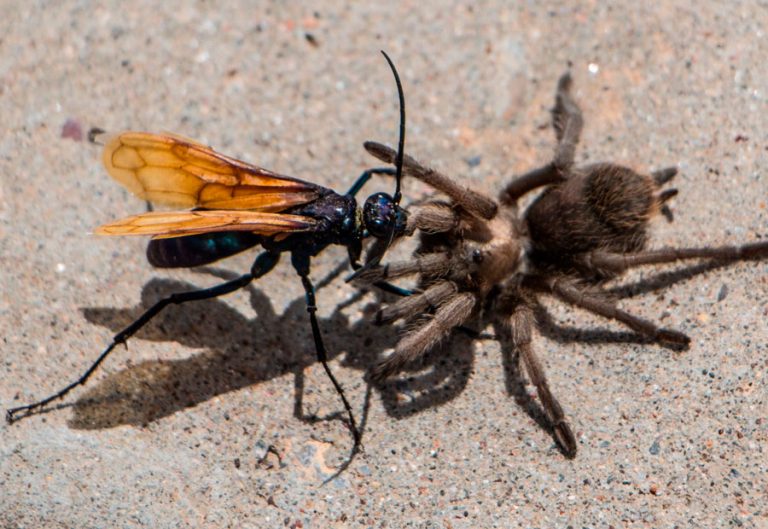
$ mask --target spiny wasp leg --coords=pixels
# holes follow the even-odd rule
[[[378,281],[373,283],[373,286],[377,287],[381,291],[401,297],[407,297],[413,295],[415,291],[405,288],[400,287],[386,281]],[[354,275],[346,279],[347,282],[350,282],[355,279]],[[358,264],[352,267],[356,270],[363,268]]]
[[[365,184],[369,181],[372,176],[376,174],[396,176],[396,170],[391,168],[373,168],[363,172],[346,194],[349,196],[355,196]]]
[[[353,452],[358,451],[361,445],[361,437],[351,406],[348,401],[341,385],[333,374],[328,363],[327,352],[325,348],[316,314],[317,308],[315,294],[315,289],[309,277],[310,260],[308,256],[297,253],[292,253],[292,263],[300,277],[305,291],[305,298],[311,326],[317,359],[322,365],[327,375],[341,399],[349,420],[349,425],[353,435],[354,443]]]
[[[84,384],[106,358],[119,344],[123,344],[168,305],[215,298],[238,290],[272,270],[279,260],[280,254],[268,252],[264,252],[258,256],[252,267],[251,272],[233,280],[210,288],[173,294],[157,302],[132,323],[114,336],[110,344],[84,374],[77,380],[56,393],[37,402],[24,406],[8,409],[6,415],[7,422],[12,423],[32,414],[34,410],[41,408],[53,401],[63,397],[76,387]]]

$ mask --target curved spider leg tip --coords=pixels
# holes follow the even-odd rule
[[[384,384],[387,380],[393,373],[392,367],[388,361],[388,358],[379,362],[370,370],[369,375],[369,380],[375,384],[380,385]]]
[[[575,458],[577,451],[577,443],[574,435],[569,426],[566,422],[561,422],[554,425],[553,429],[557,443],[565,456],[569,459]]]
[[[690,345],[691,341],[690,337],[683,333],[678,331],[667,329],[661,329],[658,333],[656,337],[659,341],[679,346],[686,348]]]

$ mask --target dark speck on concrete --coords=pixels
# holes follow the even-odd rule
[[[480,165],[482,161],[482,156],[480,155],[475,155],[464,160],[471,169]]]
[[[305,32],[305,38],[308,43],[312,46],[316,48],[319,47],[319,42],[315,36],[311,33],[307,32],[306,34]]]
[[[658,440],[655,440],[652,444],[649,449],[649,453],[653,455],[658,455],[660,451],[660,446]]]
[[[62,126],[61,135],[62,138],[71,139],[75,141],[79,142],[83,140],[83,134],[82,127],[79,121],[72,118],[68,118]]]
[[[718,302],[722,301],[727,297],[728,293],[728,288],[727,284],[723,284],[720,289],[717,296],[717,300]]]

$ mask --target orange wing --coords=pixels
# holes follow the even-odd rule
[[[317,224],[316,220],[304,216],[248,211],[222,210],[151,212],[128,217],[101,226],[94,231],[98,235],[151,235],[155,238],[167,238],[194,235],[213,232],[232,231],[246,231],[265,236],[313,231]]]
[[[140,132],[123,132],[107,140],[103,153],[103,162],[109,174],[141,199],[170,206],[244,210],[267,212],[281,211],[289,207],[307,203],[317,198],[325,188],[294,178],[281,175],[218,153],[210,148],[196,142],[172,135],[163,135]]]

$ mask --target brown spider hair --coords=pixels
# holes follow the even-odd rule
[[[768,242],[737,246],[644,250],[648,240],[648,221],[654,214],[666,211],[666,202],[678,192],[661,188],[676,175],[676,168],[666,168],[647,175],[609,162],[574,167],[574,154],[583,125],[582,113],[571,95],[571,77],[567,72],[558,82],[552,120],[557,142],[554,157],[549,164],[520,176],[507,185],[496,200],[461,185],[405,155],[404,173],[419,179],[449,197],[450,201],[432,200],[412,208],[406,233],[419,233],[419,246],[411,260],[386,264],[369,270],[359,278],[372,283],[417,274],[417,288],[412,294],[382,308],[376,316],[379,324],[404,319],[410,323],[391,354],[372,368],[371,379],[380,383],[423,355],[479,312],[496,323],[501,335],[518,354],[537,393],[556,440],[566,456],[574,458],[578,446],[561,406],[549,388],[543,367],[532,345],[538,294],[548,293],[567,303],[620,322],[646,337],[679,348],[686,348],[691,340],[682,332],[663,328],[621,309],[603,287],[603,283],[636,266],[688,259],[741,260],[768,256]],[[382,144],[367,142],[365,148],[382,161],[393,163],[395,152]],[[517,203],[524,194],[541,187],[545,188],[521,217]]]

